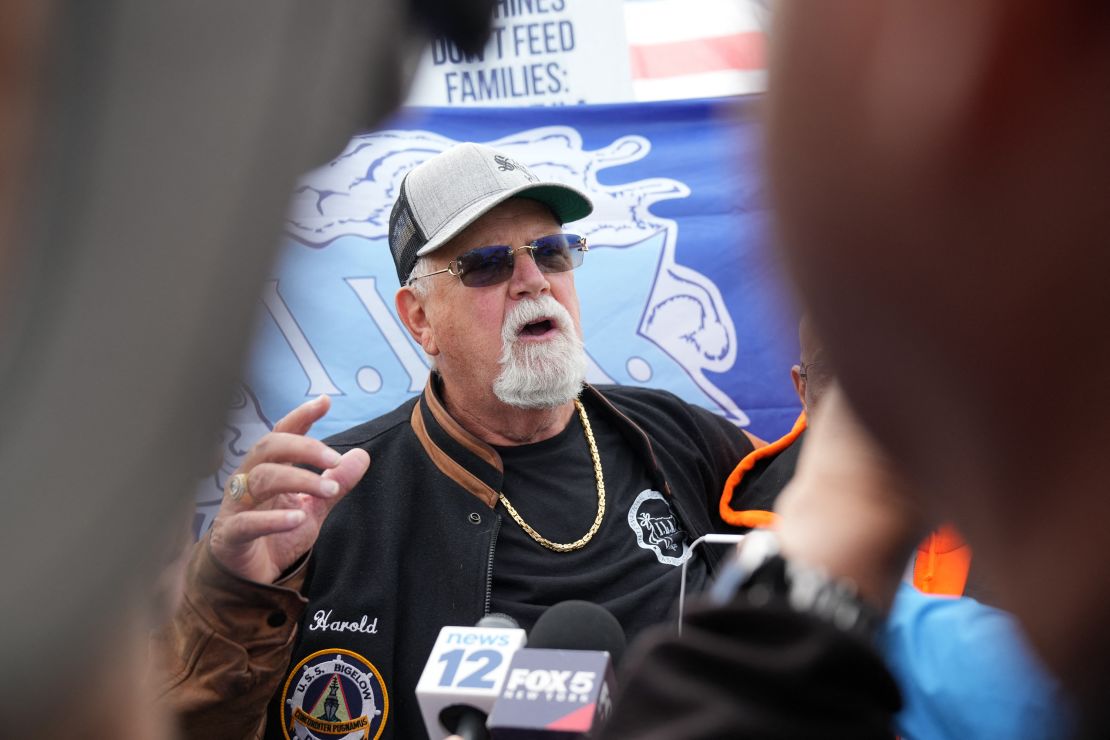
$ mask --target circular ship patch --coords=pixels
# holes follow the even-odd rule
[[[388,696],[384,682],[375,666],[360,655],[344,649],[332,649],[313,653],[297,664],[290,674],[282,691],[283,732],[287,740],[335,740],[378,739],[383,732],[388,715]]]

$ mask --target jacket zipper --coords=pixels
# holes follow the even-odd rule
[[[494,527],[492,531],[487,564],[486,581],[486,589],[483,616],[490,614],[492,591],[492,576],[496,543],[501,522],[501,518],[494,513]]]

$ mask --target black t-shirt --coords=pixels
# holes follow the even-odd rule
[[[570,599],[582,599],[603,605],[617,617],[630,640],[644,628],[675,618],[684,559],[691,558],[687,568],[687,594],[701,591],[707,580],[707,567],[697,549],[691,557],[686,530],[662,494],[654,489],[645,467],[617,429],[606,422],[602,414],[587,411],[601,461],[606,491],[606,515],[596,535],[581,549],[565,553],[552,551],[532,539],[499,503],[495,508],[502,520],[495,548],[491,610],[511,615],[527,630],[549,606]],[[496,448],[504,463],[503,492],[520,516],[542,536],[556,543],[570,543],[585,535],[597,514],[597,490],[592,459],[580,419],[576,412],[565,430],[550,439],[527,445]]]

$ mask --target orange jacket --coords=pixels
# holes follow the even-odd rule
[[[971,550],[952,525],[943,525],[924,539],[918,546],[913,568],[913,585],[925,593],[958,596],[964,593],[971,560]],[[755,509],[736,510],[732,506],[734,492],[758,461],[776,456],[795,442],[806,428],[806,416],[803,410],[790,431],[780,439],[756,448],[742,459],[726,481],[719,504],[719,512],[723,521],[736,527],[765,528],[773,525],[776,515],[770,511]]]

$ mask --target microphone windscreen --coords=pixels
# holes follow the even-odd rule
[[[489,613],[481,618],[477,623],[475,627],[484,628],[515,629],[519,629],[520,626],[518,622],[510,616],[502,613]]]
[[[592,651],[605,651],[609,653],[614,665],[619,665],[626,645],[626,638],[622,627],[615,617],[607,609],[591,602],[576,600],[571,600],[558,603],[549,608],[539,617],[528,638],[528,648]]]

